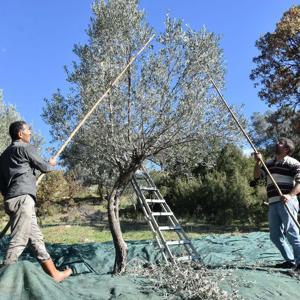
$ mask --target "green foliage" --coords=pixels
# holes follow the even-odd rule
[[[1,89],[0,91],[0,153],[11,143],[11,139],[8,133],[8,129],[11,122],[22,119],[20,115],[12,105],[9,105],[3,102],[3,93]]]
[[[262,148],[266,156],[266,157],[274,156],[274,150],[275,144],[280,137],[288,137],[294,142],[295,146],[295,151],[292,156],[299,160],[300,158],[300,136],[295,123],[295,113],[289,108],[285,107],[274,111],[268,111],[263,114],[258,113],[254,113],[251,118],[252,122],[252,131],[251,133],[253,140],[257,146]],[[299,115],[297,119],[299,123]]]
[[[63,180],[64,179],[66,181],[67,185],[67,196],[69,200],[69,205],[74,203],[74,198],[83,188],[76,179],[77,176],[76,176],[75,172],[71,171],[70,171],[66,173],[65,172]]]
[[[256,68],[251,73],[250,78],[255,81],[255,86],[260,86],[259,97],[271,107],[276,107],[276,111],[269,111],[264,114],[255,113],[252,118],[252,125],[253,129],[252,134],[255,142],[260,146],[266,148],[268,154],[273,152],[271,148],[275,140],[281,136],[289,138],[293,140],[296,146],[295,157],[300,159],[300,124],[299,120],[300,114],[299,108],[300,100],[300,58],[299,54],[300,44],[300,5],[291,8],[283,14],[282,18],[277,24],[274,32],[264,35],[255,43],[261,54],[253,59],[256,64]]]
[[[261,54],[252,60],[258,65],[252,72],[250,78],[257,81],[256,86],[260,85],[261,89],[259,93],[260,98],[265,101],[270,105],[275,105],[280,107],[289,106],[295,109],[300,103],[300,90],[299,86],[300,78],[299,70],[300,66],[299,52],[300,44],[300,5],[291,8],[285,12],[281,20],[277,24],[274,33],[266,33],[255,43]]]
[[[53,214],[54,210],[53,204],[58,200],[62,198],[67,196],[66,192],[68,188],[67,183],[61,171],[54,171],[45,175],[38,188],[37,199],[37,215],[40,217]]]
[[[164,181],[164,188],[161,188],[161,183],[157,182],[158,185],[162,193],[165,197],[168,203],[175,212],[180,216],[184,216],[193,215],[198,216],[202,208],[200,207],[199,202],[199,192],[202,185],[201,183],[201,179],[197,178],[189,178],[191,179],[183,178],[179,178],[173,179],[169,178],[168,182]]]
[[[21,115],[16,111],[15,107],[9,104],[6,104],[3,100],[3,92],[0,88],[0,154],[4,151],[6,147],[8,147],[11,142],[11,139],[9,135],[9,126],[11,123],[22,119]],[[43,139],[41,135],[37,133],[32,129],[31,143],[37,147],[38,149],[43,143]]]
[[[172,178],[172,176],[153,176],[169,204],[178,216],[191,216],[200,220],[212,223],[230,225],[236,220],[245,223],[249,223],[257,225],[266,220],[266,216],[265,209],[261,207],[262,203],[266,196],[265,192],[261,187],[253,188],[249,187],[249,181],[252,179],[254,163],[252,158],[245,157],[234,145],[226,145],[218,158],[216,167],[212,170],[207,170],[203,173],[190,178]]]
[[[227,111],[213,93],[207,77],[206,64],[210,67],[211,73],[222,89],[224,81],[223,53],[219,46],[219,36],[204,29],[197,31],[185,26],[182,20],[177,20],[167,16],[165,20],[165,28],[162,33],[158,33],[155,42],[143,52],[138,61],[124,75],[118,85],[114,87],[109,96],[103,101],[74,138],[73,142],[64,153],[64,161],[69,168],[79,167],[85,180],[92,180],[96,183],[105,181],[105,186],[113,186],[116,176],[128,172],[128,169],[137,167],[147,158],[160,155],[159,161],[168,161],[168,166],[175,166],[177,158],[189,165],[198,157],[205,157],[205,161],[213,163],[214,155],[209,154],[219,151],[222,143],[215,143],[215,139],[232,141],[237,139],[237,129]],[[96,1],[93,7],[93,16],[87,32],[89,37],[87,44],[76,45],[74,51],[78,57],[79,63],[74,63],[73,68],[67,69],[68,81],[75,86],[66,97],[58,90],[51,99],[47,99],[43,115],[44,120],[51,126],[51,133],[55,141],[65,139],[78,122],[103,94],[109,85],[150,36],[153,32],[136,0],[111,0],[107,1]]]
[[[197,31],[184,25],[183,21],[166,16],[164,32],[156,35],[155,41],[141,55],[138,62],[130,66],[118,83],[110,92],[108,97],[100,103],[94,113],[88,119],[64,153],[64,162],[69,169],[78,168],[83,179],[111,186],[108,202],[108,213],[110,225],[112,230],[118,258],[115,263],[114,273],[124,272],[126,255],[120,255],[127,252],[121,233],[119,221],[119,204],[121,195],[135,172],[147,158],[160,155],[160,160],[169,161],[169,165],[175,165],[173,157],[189,162],[207,152],[207,145],[213,145],[216,136],[223,140],[232,141],[237,139],[237,131],[228,112],[220,103],[216,95],[211,92],[206,66],[209,65],[212,75],[222,88],[224,84],[224,68],[222,51],[219,46],[219,36],[204,29]],[[139,0],[109,0],[93,2],[93,16],[87,32],[89,36],[85,45],[76,45],[74,51],[78,59],[67,72],[67,79],[73,86],[66,97],[58,90],[51,99],[47,99],[42,118],[51,126],[51,134],[55,140],[67,139],[71,131],[103,95],[113,81],[152,35],[154,31],[147,22],[144,13],[139,7]],[[206,158],[207,162],[214,159],[213,155]]]
[[[40,219],[46,216],[50,216],[54,214],[57,210],[56,203],[62,199],[66,199],[66,207],[64,208],[69,208],[74,205],[74,196],[81,190],[81,186],[74,178],[71,174],[65,174],[61,171],[52,171],[54,172],[47,173],[39,185],[38,189],[37,198],[37,214]]]
[[[1,194],[0,192],[0,218],[1,218],[5,216],[4,204],[4,200],[2,195]]]

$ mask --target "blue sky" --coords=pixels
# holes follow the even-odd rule
[[[75,58],[72,50],[75,43],[87,41],[85,31],[88,25],[91,14],[91,0],[51,0],[46,1],[32,0],[21,0],[7,1],[1,0],[0,6],[0,89],[4,90],[4,102],[13,104],[24,118],[28,122],[45,137],[46,141],[50,140],[48,128],[40,116],[44,104],[43,99],[50,96],[58,88],[65,90],[67,86],[63,65],[70,65]],[[266,105],[258,99],[257,92],[249,78],[250,71],[253,67],[252,58],[258,54],[254,43],[262,34],[273,31],[282,14],[293,5],[299,5],[300,2],[289,0],[166,0],[142,0],[140,6],[145,9],[148,21],[158,31],[163,30],[165,14],[169,12],[171,16],[183,19],[185,23],[197,30],[204,26],[209,30],[221,35],[221,46],[224,50],[224,54],[227,68],[225,97],[230,104],[240,105],[244,103],[244,113],[248,119],[254,111],[262,112],[267,109]]]

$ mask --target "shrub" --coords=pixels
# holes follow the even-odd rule
[[[253,175],[253,170],[254,162],[252,158],[245,157],[235,146],[227,145],[223,150],[214,169],[206,169],[200,173],[192,172],[195,176],[188,178],[172,178],[172,174],[163,174],[159,175],[155,171],[154,176],[155,182],[163,193],[165,198],[177,216],[190,216],[210,223],[214,223],[220,225],[230,225],[236,220],[253,225],[257,225],[266,220],[266,214],[264,209],[262,203],[266,196],[264,187],[258,187],[254,189],[249,186],[249,182]]]
[[[4,200],[2,195],[0,193],[0,218],[4,217],[5,215],[4,204]]]
[[[63,198],[68,196],[68,184],[64,177],[63,171],[54,171],[45,175],[45,176],[40,183],[38,188],[37,199],[37,214],[40,219],[48,215],[53,215],[54,211],[54,203]]]

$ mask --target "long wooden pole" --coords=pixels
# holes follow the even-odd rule
[[[238,126],[242,132],[249,143],[256,154],[259,153],[248,135],[238,120],[233,111],[229,106],[214,81],[211,75],[210,74],[208,67],[206,67],[207,73],[210,80],[213,86],[222,100],[228,110],[232,116]],[[276,188],[278,192],[280,197],[284,196],[280,189],[274,178],[271,174],[263,160],[263,159],[260,158],[261,163],[268,175],[270,179]],[[285,202],[283,202],[285,207],[287,210],[289,214],[299,229],[300,229],[300,225],[297,220],[294,216]]]
[[[136,59],[144,50],[153,39],[156,35],[154,33],[139,51],[138,51],[136,55],[132,57],[128,63],[123,69],[121,72],[109,86],[107,90],[105,92],[93,106],[86,114],[76,127],[72,132],[68,138],[57,152],[53,157],[53,158],[57,159],[61,153],[62,153],[69,143],[73,138],[78,131],[83,125],[90,116],[95,110],[103,99],[107,96],[114,86],[116,85],[127,70],[132,64]],[[0,234],[0,239],[4,236],[10,226],[10,220]],[[41,174],[38,179],[36,183],[38,185],[41,181],[45,174]]]

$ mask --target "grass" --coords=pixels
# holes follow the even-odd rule
[[[63,226],[54,226],[41,228],[46,242],[53,243],[63,243],[70,244],[100,242],[105,242],[111,240],[111,234],[109,230],[104,230],[100,231],[100,230],[94,227],[88,226],[77,226],[67,225]]]
[[[111,234],[108,228],[103,229],[95,227],[89,226],[75,226],[67,225],[63,226],[54,226],[41,228],[45,239],[48,243],[65,243],[70,244],[99,242],[106,242],[112,240]],[[134,231],[130,230],[123,233],[123,237],[125,241],[134,240],[150,240],[154,239],[152,232],[149,230],[138,230]],[[171,232],[167,232],[165,235],[166,239],[169,240],[175,239],[177,235]],[[199,233],[193,232],[187,234],[191,238],[196,238],[202,235]]]
[[[48,216],[43,217],[41,227],[45,240],[50,243],[64,243],[69,244],[103,242],[111,241],[112,239],[108,224],[107,215],[107,204],[105,201],[101,203],[93,201],[93,196],[84,194],[79,196],[75,203],[70,206],[66,204],[60,203],[54,203],[50,206],[51,210]],[[154,236],[142,215],[130,216],[125,215],[121,217],[121,223],[123,238],[127,241],[131,240],[135,241],[142,240],[154,240]],[[237,225],[227,226],[220,226],[203,224],[199,224],[198,220],[194,220],[189,217],[179,220],[187,234],[189,238],[197,238],[204,235],[216,233],[247,231],[247,229],[244,229]],[[125,209],[129,207],[133,211],[133,196],[129,195],[123,197],[121,202],[120,209]],[[173,232],[164,232],[164,237],[168,240],[177,240],[177,234]],[[0,217],[0,225],[2,229],[7,223],[9,217],[4,215]]]
[[[64,223],[60,218],[65,214],[60,213],[44,218],[41,228],[46,242],[53,243],[75,244],[80,243],[97,243],[111,241],[112,237],[109,228],[108,222],[106,218],[102,220],[96,219],[91,223],[82,218],[75,208],[74,211],[68,213],[72,218]],[[244,230],[234,226],[215,226],[203,224],[190,223],[186,223],[184,219],[179,221],[181,223],[189,238],[198,238],[201,236],[215,233],[237,233]],[[154,237],[145,221],[139,223],[131,221],[121,221],[123,237],[125,241],[154,240]],[[168,240],[177,240],[177,234],[173,232],[164,232],[164,237]],[[3,229],[8,220],[7,216],[0,219],[0,225]],[[102,207],[95,205],[93,209],[100,211]]]

